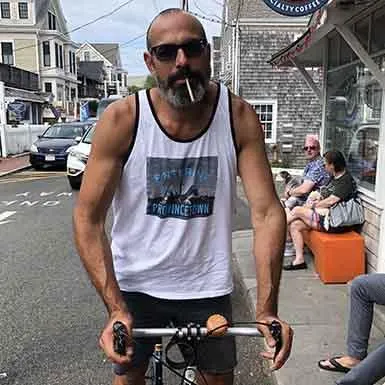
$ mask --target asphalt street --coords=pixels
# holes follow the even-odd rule
[[[0,373],[6,373],[7,377],[0,379],[0,384],[59,385],[106,385],[111,383],[111,368],[97,345],[98,335],[105,321],[104,307],[89,282],[73,245],[71,215],[77,193],[72,192],[63,172],[42,172],[26,171],[0,179]],[[261,340],[251,340],[243,337],[238,340],[239,365],[236,369],[236,384],[248,385],[255,384],[268,385],[273,382],[266,368],[257,357],[262,345]],[[233,296],[234,319],[240,321],[254,319],[236,276],[236,290]],[[238,198],[233,230],[240,230],[250,228],[247,206]],[[179,384],[180,380],[172,379],[169,384]]]

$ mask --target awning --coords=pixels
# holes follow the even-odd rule
[[[322,45],[322,38],[330,32],[330,26],[326,25],[325,22],[327,16],[325,8],[318,11],[313,15],[306,31],[295,41],[280,51],[273,55],[269,62],[272,66],[294,66],[292,60],[300,56],[300,60],[303,65],[307,67],[311,67],[320,66],[322,63],[323,54]]]
[[[303,67],[317,67],[323,65],[323,50],[324,38],[335,29],[336,24],[344,23],[351,17],[368,8],[376,4],[376,0],[330,0],[327,6],[314,13],[307,29],[301,37],[283,49],[272,56],[268,63],[274,66],[295,66],[294,61],[300,62]]]
[[[13,99],[13,101],[25,101],[39,103],[44,103],[46,102],[45,98],[38,94],[30,91],[19,89],[7,87],[5,87],[5,97],[11,99]]]

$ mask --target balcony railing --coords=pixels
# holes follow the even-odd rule
[[[7,65],[0,63],[0,81],[4,82],[6,86],[11,87],[23,89],[33,91],[39,91],[39,78],[37,74],[27,71],[21,69],[13,66]]]

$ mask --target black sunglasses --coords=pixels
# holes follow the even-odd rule
[[[179,49],[182,49],[186,56],[190,58],[199,57],[207,46],[207,41],[204,39],[193,39],[181,44],[163,44],[150,48],[149,51],[152,54],[156,56],[159,61],[171,61],[176,59],[177,55]]]
[[[316,150],[318,148],[315,146],[304,146],[303,149],[305,151],[311,150],[312,151]]]

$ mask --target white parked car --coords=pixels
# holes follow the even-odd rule
[[[91,148],[91,144],[96,124],[93,124],[81,139],[78,144],[73,146],[68,149],[67,166],[67,176],[70,184],[73,189],[80,189],[83,174],[87,163]]]

